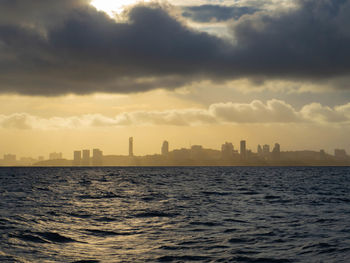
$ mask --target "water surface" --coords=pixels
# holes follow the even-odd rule
[[[272,262],[349,262],[350,256],[350,168],[239,168],[195,168],[0,168],[0,262],[7,262]]]

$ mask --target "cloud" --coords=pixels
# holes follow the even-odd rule
[[[209,110],[215,116],[219,119],[224,122],[233,123],[283,123],[300,122],[302,119],[292,106],[282,101],[278,100],[270,100],[265,104],[258,100],[256,100],[249,104],[225,103],[214,104],[210,106]]]
[[[158,111],[138,111],[122,113],[114,117],[110,117],[99,114],[91,114],[79,116],[43,118],[25,113],[19,113],[8,115],[0,115],[0,128],[7,129],[21,129],[46,130],[69,129],[80,129],[109,127],[132,126],[157,125],[186,126],[233,124],[279,124],[302,123],[330,125],[338,124],[345,125],[350,124],[350,103],[332,108],[315,103],[305,105],[302,109],[298,111],[289,104],[283,101],[274,99],[266,102],[266,104],[258,100],[253,101],[250,103],[219,103],[213,104],[207,109],[189,109]]]
[[[34,123],[36,118],[31,116],[27,114],[13,114],[8,116],[4,115],[0,115],[0,127],[7,129],[30,129],[32,128],[32,124]]]
[[[258,9],[251,7],[230,6],[214,5],[201,5],[199,6],[188,6],[183,8],[183,16],[192,20],[196,22],[206,23],[214,21],[220,22],[232,19],[238,20],[242,16],[246,14],[252,14],[258,11]]]
[[[312,103],[312,104],[304,106],[301,111],[301,113],[304,117],[306,119],[315,120],[313,121],[322,122],[334,123],[345,122],[349,122],[350,118],[350,103],[346,105],[336,107],[336,108],[325,107],[318,103]]]
[[[261,82],[267,79],[303,80],[317,82],[327,82],[336,87],[345,88],[350,87],[343,81],[349,78],[350,60],[350,0],[297,0],[298,8],[260,11],[242,16],[231,24],[231,41],[192,29],[171,15],[171,5],[163,6],[158,4],[136,5],[126,11],[124,20],[114,20],[90,6],[88,0],[25,0],[0,0],[0,93],[16,93],[30,95],[54,96],[72,93],[79,94],[88,94],[97,92],[118,93],[141,92],[158,88],[175,89],[190,83],[205,80],[223,82],[236,79],[247,78]],[[224,19],[220,12],[230,7],[220,8],[219,14],[212,16]]]

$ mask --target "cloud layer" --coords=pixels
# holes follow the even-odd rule
[[[237,20],[228,25],[231,29],[231,41],[192,29],[170,14],[173,7],[154,4],[134,6],[124,14],[124,20],[115,21],[90,6],[88,0],[0,0],[0,93],[13,93],[50,96],[72,93],[83,94],[98,92],[125,93],[140,92],[158,88],[175,89],[189,83],[202,80],[223,81],[241,78],[260,79],[300,79],[312,81],[335,80],[334,85],[344,88],[349,88],[346,81],[350,73],[350,0],[297,0],[298,7],[286,10],[264,11],[251,12],[247,8],[245,15],[241,16],[242,9],[232,9],[227,15],[227,8],[205,6],[205,15],[188,6],[192,19],[205,21],[212,17],[218,20],[224,20],[238,11]]]
[[[185,17],[197,22],[205,23],[212,22],[216,22],[225,21],[233,19],[237,20],[242,16],[248,14],[252,14],[258,11],[258,9],[253,7],[228,6],[216,5],[202,5],[198,6],[192,6],[184,7],[182,15]]]
[[[221,103],[213,104],[207,109],[190,109],[159,111],[139,111],[122,113],[114,117],[109,117],[98,114],[94,114],[79,116],[74,116],[65,118],[61,117],[44,118],[24,113],[20,113],[8,115],[0,115],[0,127],[4,129],[31,129],[44,130],[67,129],[80,129],[106,127],[156,125],[191,126],[217,124],[272,124],[305,123],[331,125],[337,124],[346,125],[350,125],[350,104],[342,105],[332,108],[315,103],[306,105],[299,111],[283,101],[277,100],[270,100],[265,105],[262,101],[256,100],[248,104],[232,103]]]

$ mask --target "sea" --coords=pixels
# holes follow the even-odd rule
[[[0,262],[70,262],[83,263],[106,262],[232,262],[263,263],[302,262],[350,262],[350,168],[345,167],[156,167],[96,168],[92,167],[64,168],[33,168],[0,168]]]

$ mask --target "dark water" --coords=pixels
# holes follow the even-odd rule
[[[0,262],[254,262],[350,262],[350,168],[0,168]]]

